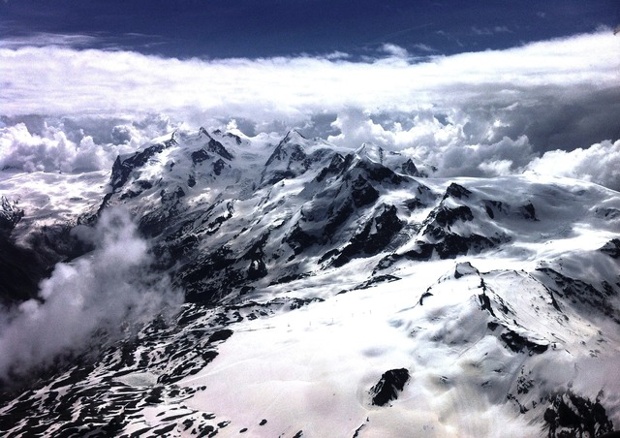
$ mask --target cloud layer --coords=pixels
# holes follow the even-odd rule
[[[63,172],[68,173],[109,169],[117,155],[131,152],[152,139],[172,131],[176,126],[171,124],[169,119],[161,116],[151,116],[132,120],[113,118],[88,118],[55,120],[38,117],[27,117],[20,121],[0,129],[0,169],[14,169],[26,171]]]
[[[169,59],[119,51],[78,50],[59,46],[0,48],[1,107],[4,127],[0,130],[0,166],[26,170],[73,171],[106,168],[116,155],[136,148],[144,141],[180,126],[216,128],[232,122],[249,136],[297,127],[306,133],[354,148],[367,141],[392,149],[406,149],[439,168],[442,175],[493,175],[519,172],[550,163],[540,157],[555,150],[566,151],[571,160],[579,156],[568,152],[582,150],[582,156],[596,156],[620,137],[620,56],[620,40],[608,29],[596,33],[531,44],[508,50],[415,58],[398,45],[384,44],[377,56],[354,62],[341,52],[332,56],[255,59],[187,60]],[[612,171],[591,178],[617,188]],[[34,114],[42,121],[38,126],[32,122]]]
[[[77,234],[98,246],[94,252],[70,264],[58,263],[51,277],[40,284],[39,300],[32,299],[21,304],[17,310],[0,312],[0,383],[14,376],[24,375],[38,367],[49,365],[61,355],[83,351],[87,345],[94,349],[104,335],[111,338],[125,334],[151,319],[163,309],[174,311],[182,301],[182,294],[172,288],[167,277],[150,271],[149,266],[151,259],[146,242],[138,237],[136,228],[125,211],[115,210],[104,213],[94,231],[76,229]]]
[[[606,141],[595,144],[585,149],[579,148],[569,152],[561,150],[550,151],[532,161],[526,166],[526,170],[540,174],[581,179],[597,183],[620,192],[620,139],[614,142]]]

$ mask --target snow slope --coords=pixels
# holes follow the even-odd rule
[[[107,187],[93,186],[100,176],[7,175],[0,184],[24,211],[24,218],[11,229],[14,241],[24,245],[45,225],[61,224],[82,237],[106,210],[128,209],[153,251],[154,268],[170,276],[175,286],[184,289],[186,303],[175,318],[157,318],[133,336],[108,342],[95,355],[79,356],[73,365],[60,364],[20,395],[6,391],[0,413],[0,429],[15,437],[22,431],[59,436],[255,436],[259,437],[558,436],[567,433],[598,435],[620,427],[620,385],[617,378],[620,352],[620,194],[584,181],[528,175],[496,178],[434,178],[432,169],[401,152],[389,152],[368,144],[355,151],[304,138],[294,130],[273,146],[225,132],[175,132],[119,159],[111,170]],[[81,194],[45,203],[41,183],[50,185],[49,193],[60,193],[61,184]]]

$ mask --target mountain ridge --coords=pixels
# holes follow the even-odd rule
[[[257,145],[235,134],[201,129],[197,132],[179,130],[115,161],[104,189],[73,213],[71,222],[57,221],[64,234],[47,230],[46,244],[54,262],[88,258],[90,247],[79,240],[93,229],[106,211],[126,210],[149,243],[154,271],[170,276],[173,286],[184,291],[185,302],[176,316],[159,317],[77,365],[63,365],[19,396],[8,392],[0,409],[0,426],[15,437],[19,430],[48,431],[56,436],[105,435],[233,436],[245,429],[256,436],[402,436],[403,430],[434,436],[496,436],[502,430],[493,413],[508,424],[499,436],[519,436],[519,432],[549,436],[585,432],[598,435],[620,426],[620,388],[607,374],[620,349],[620,284],[617,235],[620,230],[620,194],[588,182],[528,175],[491,178],[438,178],[414,157],[365,144],[356,151],[305,138],[294,129],[275,145]],[[40,233],[29,199],[14,189],[28,227],[8,234],[12,242],[24,242],[23,236]],[[394,393],[373,404],[393,374],[397,376]],[[67,232],[75,239],[67,252],[56,251]],[[97,403],[108,406],[97,415],[89,414]],[[8,199],[5,217],[17,218]],[[61,415],[55,403],[73,413],[71,418]],[[477,400],[468,408],[463,400],[468,396]],[[552,363],[565,370],[555,376]]]

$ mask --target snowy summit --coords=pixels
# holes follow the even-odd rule
[[[449,178],[433,176],[433,169],[408,154],[366,145],[355,151],[291,131],[275,144],[261,144],[231,132],[177,131],[116,159],[99,194],[76,204],[70,216],[61,210],[44,218],[31,217],[41,196],[21,183],[21,174],[3,180],[2,185],[19,203],[6,198],[2,205],[8,246],[19,252],[36,243],[58,259],[77,257],[57,265],[37,298],[21,304],[0,340],[15,350],[1,362],[4,379],[39,372],[24,368],[33,355],[56,371],[44,371],[30,391],[18,397],[9,386],[0,424],[14,436],[22,430],[64,436],[111,433],[117,436],[236,436],[247,432],[248,436],[553,436],[580,431],[596,434],[611,431],[620,420],[616,396],[620,393],[614,372],[618,358],[620,313],[618,267],[620,198],[615,191],[584,181],[531,175],[496,178]],[[67,317],[66,304],[73,307],[63,329],[78,360],[69,366],[54,359],[69,346],[49,338],[47,355],[28,349],[50,320]],[[48,189],[80,183],[69,175],[44,180]],[[103,281],[103,289],[77,295],[66,291]],[[97,352],[85,353],[93,342],[103,342]],[[128,286],[122,296],[107,289]],[[20,416],[25,409],[37,415]]]

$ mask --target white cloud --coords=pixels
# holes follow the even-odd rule
[[[31,135],[25,124],[21,123],[14,126],[0,129],[0,168],[7,168],[20,169],[28,172],[41,171],[52,171],[71,172],[77,169],[84,170],[98,170],[104,165],[105,157],[105,151],[93,143],[92,137],[86,136],[78,143],[71,142],[63,131],[55,129],[48,129],[43,136]]]
[[[486,28],[480,28],[472,25],[471,30],[474,35],[483,36],[488,36],[493,35],[493,31],[491,29],[484,27]]]
[[[182,301],[182,294],[171,286],[168,278],[149,271],[150,256],[147,243],[138,237],[136,227],[131,221],[128,213],[122,210],[105,212],[95,230],[82,230],[81,236],[98,246],[90,256],[83,257],[70,264],[58,263],[51,277],[40,284],[39,300],[32,299],[20,304],[18,309],[0,314],[0,381],[12,375],[24,375],[36,367],[48,365],[60,354],[80,352],[87,346],[97,348],[103,332],[112,339],[133,330],[151,319],[165,308],[174,313]],[[96,340],[95,332],[100,334]]]
[[[10,168],[31,172],[37,171],[56,172],[73,172],[109,169],[117,155],[133,151],[153,138],[169,132],[174,128],[167,120],[156,116],[123,123],[118,120],[111,121],[118,123],[111,126],[109,120],[94,120],[90,119],[78,120],[66,119],[59,121],[43,121],[43,126],[37,131],[36,127],[28,127],[26,123],[17,123],[0,129],[0,169]],[[99,143],[94,138],[101,139]]]
[[[620,140],[614,142],[608,141],[597,143],[585,149],[579,148],[569,152],[560,150],[546,152],[542,157],[535,159],[527,165],[527,170],[539,174],[545,175],[569,177],[581,179],[597,183],[620,192]]]
[[[87,47],[97,41],[98,38],[90,35],[68,34],[62,34],[41,32],[37,32],[26,36],[5,38],[5,39],[0,40],[0,48],[16,49],[17,48],[32,46],[37,47],[51,46],[64,47],[70,47],[74,48]]]
[[[430,52],[428,53],[434,52],[438,52],[430,46],[426,44],[420,43],[413,45],[413,47],[421,51],[426,52]]]
[[[409,54],[406,49],[400,46],[394,44],[388,43],[382,45],[382,50],[389,55],[394,57],[399,58],[407,59],[409,56]]]
[[[79,51],[52,47],[9,49],[0,49],[0,74],[3,84],[1,107],[5,115],[30,114],[65,115],[104,114],[128,114],[159,112],[178,114],[198,113],[228,117],[232,115],[261,120],[278,118],[293,119],[322,110],[338,110],[352,105],[370,111],[392,108],[409,111],[425,103],[451,107],[475,99],[486,105],[491,101],[506,103],[535,98],[536,87],[560,87],[559,93],[580,85],[602,88],[616,84],[620,62],[609,54],[617,50],[620,42],[611,35],[603,33],[529,45],[511,50],[474,53],[435,58],[428,62],[413,64],[393,61],[407,53],[404,49],[391,45],[384,47],[392,56],[369,63],[310,57],[257,59],[231,59],[214,61],[165,59],[128,52]],[[578,92],[573,88],[567,97]]]
[[[428,58],[423,62],[415,62],[405,48],[389,44],[382,46],[380,57],[355,62],[342,52],[323,57],[302,56],[291,58],[191,60],[166,59],[122,51],[111,52],[51,47],[0,48],[0,108],[6,117],[0,136],[0,163],[25,169],[64,170],[107,166],[114,156],[177,126],[182,120],[190,126],[220,127],[236,119],[238,128],[252,136],[260,132],[279,131],[296,126],[340,144],[358,147],[363,141],[399,149],[408,148],[449,174],[488,175],[519,171],[532,159],[554,149],[570,150],[620,138],[617,121],[620,114],[620,57],[610,55],[620,50],[620,40],[608,31],[531,44],[503,51],[489,51]],[[15,123],[29,114],[43,115],[49,127],[38,130],[27,124],[27,132]],[[150,114],[166,114],[171,119],[161,123],[139,124]],[[49,123],[54,117],[62,122]]]

